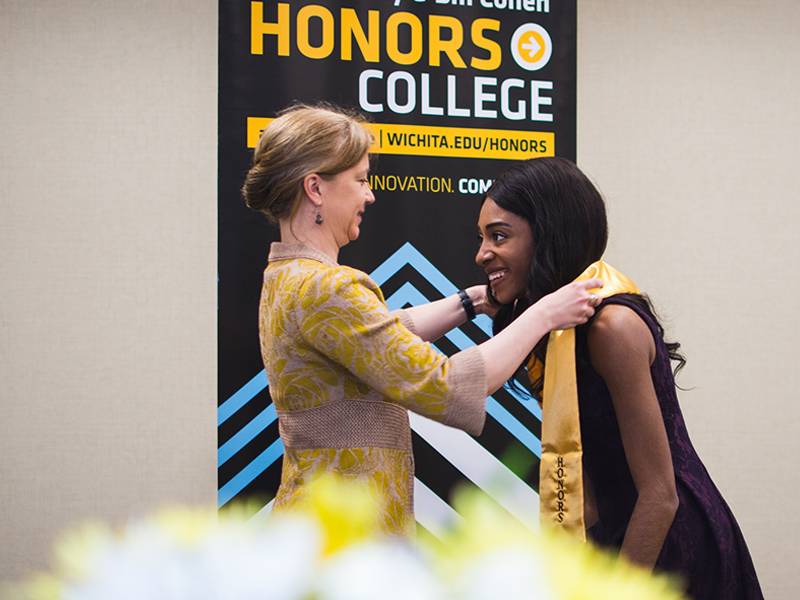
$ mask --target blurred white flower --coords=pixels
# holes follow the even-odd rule
[[[349,548],[332,557],[324,567],[318,579],[316,592],[319,600],[438,600],[445,598],[444,588],[430,568],[408,544],[397,541],[388,540],[363,543]]]
[[[271,520],[264,528],[245,521],[232,521],[211,529],[191,545],[169,536],[165,530],[149,523],[130,526],[117,545],[110,547],[96,562],[89,578],[66,586],[62,593],[64,600],[138,600],[146,599],[179,600],[303,600],[310,593],[321,549],[321,535],[315,522],[297,516]]]
[[[465,563],[453,582],[451,598],[461,600],[484,600],[494,598],[503,598],[503,600],[556,600],[549,587],[548,579],[542,569],[541,556],[529,548],[521,547],[492,550],[476,556],[470,561]]]
[[[63,592],[63,600],[104,600],[112,597],[116,600],[128,600],[156,597],[169,600],[186,597],[190,585],[191,569],[187,569],[191,564],[187,550],[180,548],[164,531],[149,525],[133,526],[115,544],[108,547],[105,552],[97,556],[88,576],[78,581],[67,583]]]
[[[230,526],[218,530],[206,540],[201,549],[204,586],[192,598],[223,600],[298,600],[306,598],[310,592],[318,565],[318,558],[321,552],[321,536],[317,525],[312,520],[297,517],[268,520],[266,527],[259,529],[255,535],[232,531]],[[243,529],[252,528],[254,524],[245,522],[238,525]]]

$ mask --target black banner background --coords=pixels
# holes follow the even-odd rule
[[[359,109],[359,75],[366,69],[381,69],[385,77],[371,81],[370,100],[384,103],[384,113],[366,113],[375,123],[546,132],[555,133],[555,154],[575,160],[576,0],[547,2],[549,12],[485,8],[476,0],[473,7],[404,0],[396,8],[391,0],[346,2],[290,1],[290,56],[278,56],[276,35],[265,35],[263,54],[251,54],[251,1],[221,1],[219,16],[219,243],[218,398],[221,406],[263,369],[259,349],[257,316],[261,279],[270,244],[279,234],[263,217],[245,207],[239,192],[252,152],[247,146],[247,117],[274,117],[276,112],[292,103],[325,101]],[[511,163],[505,159],[377,154],[373,163],[373,174],[448,178],[452,183],[452,192],[394,191],[375,189],[376,203],[366,210],[359,240],[342,249],[338,261],[369,273],[408,241],[458,288],[485,281],[483,273],[472,263],[478,244],[475,224],[482,194],[459,192],[460,179],[489,180]],[[543,106],[542,111],[554,114],[553,122],[505,119],[498,113],[498,119],[420,115],[420,101],[409,115],[389,112],[385,96],[386,79],[392,71],[407,71],[419,81],[420,73],[429,73],[432,105],[446,106],[446,75],[456,76],[458,107],[472,107],[474,77],[495,77],[499,83],[509,78],[552,81],[552,106]],[[234,497],[253,496],[271,499],[279,483],[279,459],[252,478],[252,464],[277,438],[277,423],[261,420],[264,427],[249,425],[270,405],[268,390],[262,390],[226,419],[220,418],[219,437],[220,449],[247,428],[247,444],[233,444],[237,451],[219,464],[220,489],[251,466],[250,480],[234,488]],[[425,50],[418,65],[396,65],[384,53],[384,26],[389,15],[398,11],[413,12],[425,24],[428,15],[450,15],[463,23],[465,69],[455,68],[443,55],[440,67],[428,64],[428,39],[423,35]],[[381,62],[365,62],[354,43],[352,61],[341,61],[338,19],[342,7],[353,8],[365,24],[368,9],[381,12]],[[310,59],[298,52],[296,30],[298,9],[311,4],[328,8],[337,22],[334,53],[324,59]],[[515,29],[526,22],[544,26],[552,41],[552,57],[543,69],[527,72],[514,61],[508,49]],[[426,441],[414,435],[418,475],[443,499],[463,476]],[[502,48],[502,65],[490,72],[469,68],[469,57],[485,57],[487,52],[470,44],[470,24],[477,18],[500,20],[500,31],[486,32]],[[498,458],[527,452],[517,438],[490,418],[479,443]],[[387,298],[405,282],[410,282],[430,301],[443,294],[414,268],[405,266],[381,286]],[[495,396],[499,403],[538,438],[540,425],[518,401],[502,391]],[[536,457],[519,465],[505,457],[506,463],[532,487],[537,488]],[[486,334],[472,323],[461,328],[474,343],[486,339]],[[264,2],[264,22],[277,22],[277,2]],[[323,30],[313,19],[308,42],[319,46]],[[406,27],[401,29],[399,47],[407,50],[412,43]],[[437,347],[449,354],[458,349],[446,340]]]

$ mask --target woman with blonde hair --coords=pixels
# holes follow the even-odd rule
[[[368,184],[370,134],[360,116],[329,106],[299,106],[287,108],[263,131],[242,189],[246,204],[279,225],[281,241],[272,244],[264,275],[259,317],[261,349],[285,449],[280,484],[274,507],[277,511],[296,503],[315,474],[332,472],[366,481],[381,499],[383,529],[389,533],[408,533],[414,524],[412,495],[414,471],[407,409],[475,435],[481,432],[485,418],[485,399],[512,375],[517,366],[546,332],[587,321],[598,299],[588,291],[603,284],[598,280],[569,285],[538,301],[499,336],[447,358],[428,344],[477,313],[491,312],[485,286],[476,286],[430,304],[389,313],[379,288],[365,273],[337,263],[339,249],[358,238],[364,212],[376,200]]]

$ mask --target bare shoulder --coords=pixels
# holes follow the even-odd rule
[[[587,342],[592,365],[602,377],[638,365],[650,366],[655,356],[655,344],[650,330],[646,323],[629,307],[617,304],[609,304],[600,310],[589,326],[587,337]]]

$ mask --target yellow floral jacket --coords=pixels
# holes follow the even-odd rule
[[[281,482],[273,509],[281,510],[300,499],[306,482],[324,470],[367,481],[383,501],[383,528],[390,533],[407,533],[413,530],[413,486],[414,468],[408,410],[478,435],[485,420],[485,368],[480,354],[475,347],[448,358],[415,335],[413,321],[406,311],[388,312],[381,290],[364,272],[338,265],[319,251],[300,244],[273,243],[265,271],[260,306],[260,329],[261,351],[278,415],[280,434],[285,446]]]

